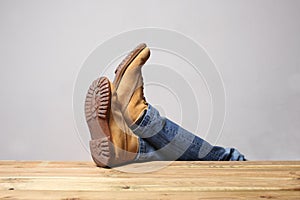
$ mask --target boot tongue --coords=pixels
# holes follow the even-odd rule
[[[128,125],[132,124],[136,119],[136,113],[140,114],[144,109],[146,106],[147,108],[143,95],[143,79],[141,69],[142,67],[148,59],[150,55],[150,49],[146,47],[140,52],[138,54],[131,62],[126,68],[124,65],[124,72],[121,76],[121,70],[120,74],[116,75],[116,78],[114,83],[116,88],[118,98],[120,102],[121,106],[121,110]],[[132,100],[133,95],[136,97]],[[134,118],[131,117],[134,116]]]

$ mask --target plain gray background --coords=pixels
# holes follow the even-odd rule
[[[8,1],[0,0],[0,112],[1,135],[0,146],[0,159],[45,160],[91,160],[78,138],[73,118],[72,103],[73,86],[81,66],[91,51],[104,41],[121,32],[142,27],[159,27],[178,31],[192,38],[204,47],[219,69],[224,81],[227,95],[227,115],[223,132],[218,145],[236,147],[251,160],[299,160],[300,156],[299,134],[300,126],[300,7],[299,1],[211,1],[44,1]]]

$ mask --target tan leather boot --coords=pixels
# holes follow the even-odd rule
[[[101,77],[93,82],[88,91],[85,103],[85,111],[86,119],[91,135],[90,148],[93,159],[98,166],[103,167],[110,167],[126,163],[134,160],[137,154],[139,146],[138,137],[131,132],[123,118],[117,98],[112,85],[106,77]]]
[[[128,126],[132,125],[143,113],[147,108],[147,103],[144,96],[143,89],[143,80],[142,76],[141,69],[144,64],[148,59],[150,55],[150,51],[148,47],[144,43],[139,45],[132,51],[127,56],[121,63],[118,67],[115,72],[115,78],[113,82],[118,97],[121,105],[121,110],[123,114],[125,120]]]

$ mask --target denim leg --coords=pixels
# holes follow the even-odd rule
[[[163,155],[162,155],[158,152],[157,152],[155,148],[148,143],[148,142],[141,138],[139,138],[139,151],[136,158],[135,159],[136,162],[156,161],[162,161],[166,160]]]
[[[236,149],[232,148],[225,148],[217,146],[213,146],[201,138],[191,133],[168,119],[161,117],[158,111],[153,107],[149,104],[148,108],[145,114],[139,124],[135,124],[130,127],[134,133],[150,144],[149,146],[154,147],[151,154],[159,155],[159,159],[170,160],[194,161],[201,160],[206,161],[237,160],[245,160],[244,156],[237,151]],[[152,153],[154,149],[155,153]]]

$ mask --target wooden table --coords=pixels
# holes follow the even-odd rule
[[[162,169],[157,171],[146,173],[127,173],[114,169],[105,169],[96,167],[92,162],[64,162],[42,161],[0,161],[0,199],[66,199],[64,200],[92,199],[200,199],[300,199],[300,161],[263,161],[253,162],[249,161],[245,162],[174,162]],[[129,166],[138,169],[140,164],[133,164]],[[147,164],[165,164],[161,162],[152,162]]]

